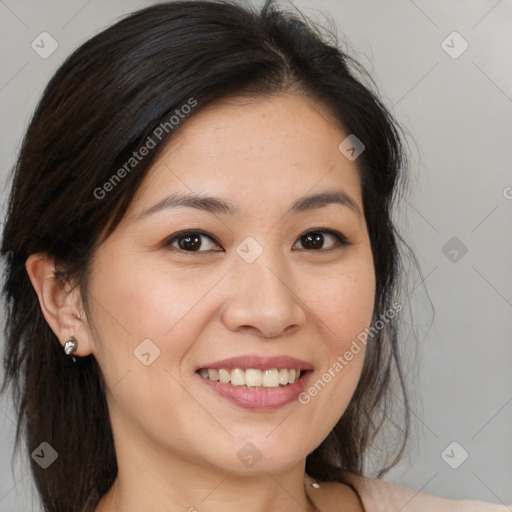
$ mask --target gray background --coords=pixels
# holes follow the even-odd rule
[[[405,237],[418,256],[423,275],[411,277],[408,289],[419,344],[416,348],[411,334],[411,354],[416,356],[417,370],[408,373],[413,395],[413,438],[406,458],[384,478],[409,487],[450,498],[470,498],[512,505],[512,345],[509,340],[512,327],[512,177],[511,166],[512,126],[512,2],[508,0],[399,0],[382,2],[378,0],[307,0],[294,2],[303,13],[325,24],[323,13],[329,15],[358,58],[372,74],[386,103],[408,134],[411,164],[411,191],[395,215]],[[48,79],[72,49],[126,13],[154,2],[110,0],[23,1],[0,0],[0,100],[2,116],[0,143],[1,200],[5,201],[5,181],[31,114]],[[26,464],[17,463],[13,476],[10,464],[14,430],[14,413],[4,397],[0,402],[0,512],[40,509]],[[30,46],[42,31],[48,31],[60,46],[51,56],[44,60]],[[470,457],[455,470],[441,456],[453,441],[458,443],[445,459],[456,465],[466,449]],[[462,49],[462,40],[449,35],[456,30],[470,46],[454,59],[444,49],[455,55]]]

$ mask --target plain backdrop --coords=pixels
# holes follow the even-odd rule
[[[386,475],[385,479],[425,492],[452,498],[470,498],[512,505],[512,158],[512,2],[508,0],[392,0],[306,0],[293,2],[306,15],[326,26],[332,21],[342,42],[350,45],[354,55],[371,73],[384,101],[406,132],[410,158],[411,190],[396,213],[403,235],[419,259],[423,275],[411,278],[409,294],[418,343],[413,340],[416,370],[410,372],[413,398],[413,437],[404,460]],[[6,197],[5,183],[31,114],[49,78],[74,48],[127,13],[156,2],[128,0],[52,0],[1,0],[0,5],[0,102],[1,108],[0,163],[2,204]],[[14,435],[14,412],[5,397],[0,402],[0,512],[41,510],[26,463],[17,464],[13,475],[10,464]],[[44,60],[30,44],[46,31],[58,42],[57,50]]]

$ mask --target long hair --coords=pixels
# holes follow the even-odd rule
[[[3,393],[10,383],[17,416],[15,451],[23,434],[29,456],[44,441],[56,450],[59,458],[45,470],[30,457],[31,469],[45,512],[92,510],[101,496],[107,492],[117,475],[117,463],[107,404],[98,366],[93,354],[71,362],[45,320],[24,265],[29,255],[46,251],[58,264],[57,279],[78,285],[86,308],[89,264],[96,248],[114,231],[156,156],[172,137],[171,117],[180,114],[180,126],[211,102],[232,96],[261,97],[294,90],[327,106],[346,134],[355,134],[366,148],[356,161],[361,180],[364,212],[370,238],[376,278],[374,321],[383,317],[395,304],[401,271],[399,236],[391,218],[394,198],[407,161],[398,125],[382,103],[361,66],[306,19],[277,7],[271,0],[267,0],[260,11],[228,1],[176,1],[154,5],[130,14],[84,43],[68,57],[49,82],[26,131],[14,171],[0,250],[5,263],[3,286],[6,307]],[[364,457],[386,422],[393,378],[397,375],[404,411],[403,440],[390,464],[395,465],[404,449],[409,429],[409,414],[398,340],[397,318],[391,318],[368,339],[361,377],[347,409],[329,435],[306,459],[306,471],[317,479],[342,481],[345,470],[362,475],[365,469]],[[113,179],[140,148],[148,145],[148,136],[153,143],[148,155]],[[381,475],[390,468],[382,467]]]

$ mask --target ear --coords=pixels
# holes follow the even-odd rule
[[[72,335],[77,339],[78,343],[77,349],[74,355],[79,356],[86,356],[92,352],[93,344],[93,339],[82,303],[78,286],[71,290],[71,284],[56,275],[55,261],[45,253],[36,253],[30,255],[27,260],[25,266],[31,282],[37,294],[42,312],[46,321],[63,346]]]

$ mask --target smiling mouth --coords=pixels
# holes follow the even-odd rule
[[[284,388],[297,382],[307,371],[293,368],[287,369],[264,369],[264,370],[252,368],[243,369],[239,368],[228,369],[220,368],[218,369],[202,368],[196,371],[202,378],[246,389]]]

